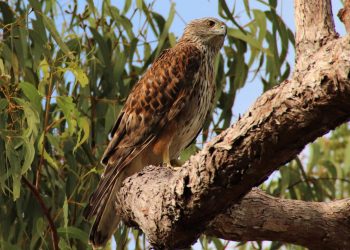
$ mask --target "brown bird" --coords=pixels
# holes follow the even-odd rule
[[[120,221],[120,217],[116,213],[117,200],[116,195],[120,188],[124,179],[148,165],[158,165],[164,163],[170,165],[170,161],[177,159],[181,150],[188,146],[201,130],[206,117],[212,106],[215,93],[214,70],[214,60],[223,44],[226,33],[226,25],[221,21],[215,18],[204,18],[191,21],[186,27],[183,35],[174,47],[163,51],[134,87],[131,92],[111,132],[112,138],[100,162],[105,165],[105,170],[95,192],[91,195],[89,203],[84,212],[84,216],[88,219],[95,215],[96,217],[90,233],[90,243],[96,248],[105,245],[116,229]]]

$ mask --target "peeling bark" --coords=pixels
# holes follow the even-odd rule
[[[254,188],[249,194],[244,197],[240,203],[233,206],[224,213],[219,215],[211,222],[206,231],[205,234],[228,240],[238,241],[265,240],[286,242],[304,246],[310,249],[320,250],[321,249],[350,249],[350,219],[349,215],[350,199],[345,199],[332,202],[308,202],[276,198],[268,195],[262,191]]]
[[[339,37],[335,30],[334,25],[332,13],[331,0],[295,0],[295,14],[296,34],[295,38],[296,44],[296,62],[302,63],[304,58],[307,58],[314,53],[329,41],[333,40],[333,39]]]
[[[189,160],[177,171],[162,167],[150,166],[124,181],[124,186],[117,195],[119,200],[118,204],[123,204],[116,212],[121,213],[126,223],[141,229],[155,248],[166,249],[185,248],[189,246],[204,232],[220,237],[225,235],[220,227],[220,218],[230,218],[232,209],[237,209],[237,203],[254,187],[262,183],[275,170],[295,157],[307,144],[350,119],[350,37],[337,38],[332,18],[330,1],[306,0],[295,0],[297,30],[296,39],[297,55],[296,70],[293,77],[263,94],[240,120],[204,146],[203,150]],[[270,238],[313,247],[315,242],[306,242],[302,235],[303,231],[288,234],[285,227],[276,228],[272,219],[267,226],[281,238]],[[293,202],[300,205],[297,209],[302,210],[303,206],[311,210],[318,205],[287,200],[285,204]],[[336,227],[329,226],[330,232],[322,238],[334,240]],[[251,239],[245,234],[244,240],[253,240],[260,236],[251,232]],[[318,210],[309,215],[316,221]],[[296,229],[301,223],[290,226]],[[317,240],[322,236],[317,235],[312,239]],[[344,225],[349,231],[349,224]],[[260,230],[261,236],[266,231]],[[219,215],[212,224],[209,223]],[[324,220],[324,226],[329,222]]]

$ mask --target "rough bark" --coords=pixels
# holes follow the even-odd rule
[[[295,6],[295,14],[296,34],[295,38],[296,44],[296,61],[298,67],[298,63],[303,63],[304,59],[315,53],[315,52],[329,41],[337,37],[338,36],[335,30],[334,25],[332,13],[331,2],[330,0],[295,0],[294,4]]]
[[[277,168],[295,157],[304,147],[308,143],[344,122],[348,121],[350,117],[350,83],[349,79],[350,65],[350,41],[349,36],[329,43],[313,56],[308,69],[299,73],[304,75],[301,82],[294,79],[286,81],[262,95],[242,118],[241,120],[208,143],[201,152],[194,156],[179,170],[175,172],[159,167],[148,168],[125,182],[119,196],[122,200],[124,220],[138,226],[144,231],[153,245],[163,248],[186,247],[196,239],[213,217],[222,212],[249,192],[251,188],[260,184]]]
[[[152,246],[163,249],[185,248],[195,241],[217,215],[230,217],[230,207],[235,209],[235,204],[254,187],[262,183],[278,167],[291,160],[303,149],[305,145],[350,119],[350,36],[338,39],[333,24],[330,1],[306,0],[297,0],[295,4],[297,29],[296,40],[297,54],[296,71],[291,79],[264,93],[238,122],[205,145],[203,150],[194,156],[177,171],[166,168],[151,166],[126,180],[123,187],[117,195],[123,207],[118,208],[127,224],[139,227],[146,234]],[[297,240],[303,232],[299,230],[284,239],[288,242],[306,245],[305,241]],[[220,228],[215,228],[215,221],[207,232],[216,232],[220,236]],[[309,243],[310,246],[322,248],[322,241]],[[334,234],[328,233],[325,237],[334,240]],[[302,210],[305,203],[298,203],[298,209]],[[316,204],[309,204],[310,211]]]
[[[333,202],[308,202],[276,198],[268,195],[258,189],[254,189],[249,194],[244,197],[240,203],[233,206],[224,213],[219,215],[211,222],[204,234],[210,235],[224,239],[237,241],[266,240],[286,242],[304,246],[310,249],[350,249],[350,219],[349,215],[350,199],[346,199]]]

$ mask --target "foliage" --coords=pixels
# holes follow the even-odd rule
[[[11,2],[0,1],[0,26],[2,30],[0,48],[0,152],[0,222],[0,249],[53,249],[52,239],[57,234],[60,249],[88,249],[87,241],[90,224],[82,219],[82,211],[92,191],[96,186],[102,169],[98,162],[107,143],[108,134],[132,86],[162,50],[175,44],[176,38],[170,30],[176,12],[175,4],[171,4],[167,18],[154,10],[155,1],[127,0],[117,6],[106,0],[99,6],[90,0],[85,3],[74,1],[67,8],[63,8],[58,1],[19,0]],[[230,125],[233,119],[232,109],[237,91],[255,77],[259,77],[265,90],[286,79],[290,72],[290,66],[286,60],[286,55],[294,41],[293,35],[276,12],[277,0],[258,1],[265,9],[250,9],[250,1],[244,0],[245,11],[242,15],[247,22],[237,22],[235,4],[219,0],[219,14],[228,24],[228,38],[222,53],[216,60],[217,105],[211,117],[206,123],[201,137],[203,141]],[[311,200],[323,200],[343,197],[348,194],[349,187],[346,178],[349,172],[350,154],[350,131],[345,126],[328,136],[313,144],[308,160],[301,159],[281,168],[281,178],[277,178],[264,187],[272,193],[287,197]],[[116,233],[117,249],[134,246],[135,249],[146,249],[145,237],[137,231],[121,227]],[[229,243],[203,237],[201,243],[204,249],[212,247],[223,249]],[[194,144],[181,157],[186,158],[199,148]]]

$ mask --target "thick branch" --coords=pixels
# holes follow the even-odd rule
[[[244,197],[240,203],[233,206],[224,213],[216,217],[210,224],[205,233],[217,237],[224,239],[238,241],[249,241],[254,240],[259,241],[263,240],[280,241],[304,246],[310,249],[350,249],[350,221],[349,217],[350,199],[346,199],[333,202],[308,202],[276,198],[268,195],[257,189],[255,189]]]
[[[236,203],[255,186],[260,185],[275,169],[294,158],[304,147],[308,143],[344,122],[350,120],[350,39],[348,37],[332,41],[324,46],[307,61],[308,67],[300,71],[294,79],[285,81],[278,86],[264,93],[238,122],[208,143],[201,152],[191,158],[180,170],[175,172],[166,168],[150,167],[126,180],[118,196],[123,206],[121,211],[126,222],[139,227],[146,233],[150,242],[158,248],[176,248],[187,247],[195,241],[214,217]]]
[[[329,41],[337,37],[337,34],[334,27],[333,17],[332,13],[331,0],[295,0],[295,13],[296,35],[295,39],[296,41],[296,56],[297,68],[300,67],[298,64],[303,64],[304,60],[300,57],[307,58],[314,53],[325,44]]]

